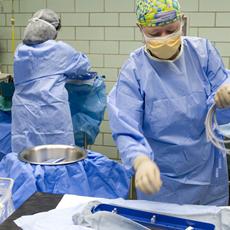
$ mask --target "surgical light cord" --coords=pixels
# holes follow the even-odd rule
[[[224,138],[220,138],[215,134],[215,130],[218,130],[219,128],[219,126],[217,122],[216,115],[216,106],[217,105],[213,104],[208,111],[205,121],[206,132],[207,140],[209,141],[215,146],[219,149],[228,154],[230,154],[230,149],[226,147],[226,144],[230,144],[230,140],[225,140]]]

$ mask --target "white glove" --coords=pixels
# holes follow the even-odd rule
[[[142,192],[151,194],[159,191],[162,184],[162,182],[160,178],[160,173],[159,169],[156,164],[145,155],[141,155],[137,157],[136,157],[134,161],[134,168],[136,172],[135,177],[135,186],[142,191]]]
[[[215,98],[215,102],[217,106],[217,107],[222,108],[226,108],[230,107],[230,84],[226,84],[222,86],[217,90],[214,100]]]

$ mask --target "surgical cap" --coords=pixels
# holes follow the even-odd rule
[[[41,43],[51,39],[55,39],[57,35],[57,31],[60,29],[61,25],[59,16],[53,11],[49,9],[42,9],[38,11],[37,11],[29,21],[29,23],[25,29],[24,34],[23,43],[28,45],[32,45]]]
[[[162,26],[176,21],[181,17],[181,13],[180,6],[177,0],[137,0],[136,3],[136,10],[137,22],[139,25],[146,26],[153,26],[151,27]]]

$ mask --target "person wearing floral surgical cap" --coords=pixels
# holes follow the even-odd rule
[[[118,81],[108,96],[108,108],[110,124],[113,137],[119,150],[122,161],[126,167],[134,173],[138,199],[184,204],[219,205],[228,205],[228,180],[226,156],[206,139],[204,122],[209,107],[215,102],[218,108],[228,108],[230,104],[230,80],[218,52],[207,39],[195,37],[182,36],[183,17],[178,0],[136,0],[136,8],[137,24],[143,36],[144,46],[133,51],[120,70]],[[223,118],[221,109],[218,117]],[[227,109],[224,116],[229,115]]]

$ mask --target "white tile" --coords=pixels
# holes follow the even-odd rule
[[[20,2],[20,12],[24,13],[31,12],[33,13],[40,9],[42,9],[46,8],[46,0],[21,0],[17,2]],[[14,2],[16,2],[15,0]]]
[[[214,27],[215,25],[215,13],[205,13],[201,12],[203,13],[189,13],[185,15],[189,18],[189,26],[192,27]]]
[[[11,64],[12,65],[7,65],[7,73],[12,74],[14,73],[13,69],[13,65]]]
[[[99,54],[118,54],[119,48],[119,42],[117,41],[90,41],[90,53]]]
[[[12,40],[8,40],[7,43],[8,43],[7,46],[7,51],[10,52],[12,51]],[[21,42],[22,44],[22,40],[17,40],[13,41],[15,42],[15,49]]]
[[[103,12],[104,10],[104,0],[76,0],[76,12]]]
[[[120,68],[123,64],[124,62],[128,57],[128,55],[105,55],[105,67],[116,67]]]
[[[136,1],[132,0],[105,0],[105,11],[108,12],[135,12],[135,6],[134,2]]]
[[[103,137],[104,135],[104,139],[103,144],[106,146],[114,146],[115,148],[116,145],[113,139],[111,134],[104,134]]]
[[[222,58],[225,68],[230,69],[229,57],[222,57]]]
[[[10,27],[0,27],[0,39],[12,39],[12,28]],[[15,39],[19,39],[20,37],[20,28],[16,27],[15,28]]]
[[[95,54],[90,54],[86,55],[89,57],[90,62],[93,68],[94,67],[103,67],[103,59],[104,61],[103,55]]]
[[[6,14],[1,13],[0,16],[0,26],[5,26],[6,24]]]
[[[227,27],[230,27],[230,11],[229,13],[225,13],[221,12],[223,13],[216,13],[216,26],[221,27],[225,27],[223,26]]]
[[[89,14],[85,13],[62,13],[61,16],[61,22],[62,26],[88,26],[89,24]]]
[[[134,28],[124,27],[109,27],[105,28],[105,40],[134,40]]]
[[[199,36],[207,38],[212,41],[223,42],[229,42],[230,40],[230,28],[199,28]]]
[[[104,115],[104,120],[107,121],[109,120],[108,112],[106,108]]]
[[[97,145],[102,145],[103,143],[103,135],[100,133],[99,133],[96,138],[94,144]]]
[[[118,26],[119,20],[119,18],[118,13],[90,13],[90,25],[93,26]]]
[[[29,22],[28,21],[32,16],[32,14],[28,14],[29,13],[25,14],[14,14],[15,24],[15,26],[25,26],[23,27],[27,26]],[[11,14],[7,14],[7,18],[6,16],[7,19],[6,24],[7,22],[7,26],[11,26],[11,20],[12,16]]]
[[[108,93],[110,93],[112,89],[116,82],[106,82],[106,92],[108,96]]]
[[[102,146],[92,145],[91,147],[92,151],[94,151],[102,154],[112,159],[117,159],[119,158],[117,148],[115,147],[106,146]]]
[[[143,41],[143,36],[139,28],[137,26],[135,29],[135,40],[138,41]]]
[[[7,47],[8,40],[0,40],[0,52],[7,52],[8,50],[8,45]]]
[[[105,133],[111,133],[111,129],[108,121],[105,121],[103,120],[100,127],[100,132]]]
[[[188,32],[188,36],[198,36],[198,28],[189,28]]]
[[[75,28],[73,27],[62,27],[60,31],[58,33],[58,40],[74,40],[75,38]]]
[[[8,71],[8,66],[4,64],[1,64],[0,62],[0,68],[1,72],[6,73],[13,73]]]
[[[129,54],[138,48],[144,45],[142,42],[134,41],[121,41],[120,44],[120,48],[119,53],[122,54]]]
[[[215,46],[219,51],[222,57],[223,56],[229,56],[230,58],[230,43],[220,43],[216,42]]]
[[[198,11],[198,2],[200,1],[196,0],[182,0],[180,1],[179,1],[181,8],[182,12],[185,12],[186,15],[186,12],[194,11]],[[208,0],[211,1],[213,0]],[[204,0],[200,0],[202,1]]]
[[[230,1],[228,0],[222,0],[218,1],[212,0],[200,0],[199,3],[199,10],[202,11],[221,11],[223,12],[230,11]]]
[[[76,30],[76,40],[104,40],[104,28],[102,27],[77,27]]]
[[[0,5],[1,11],[2,13],[2,10],[5,14],[5,12],[9,12],[12,13],[12,7],[13,5],[13,9],[14,13],[18,13],[19,11],[19,2],[18,0],[13,2],[15,3],[12,5],[12,0],[2,0],[1,2],[2,4]]]
[[[13,53],[9,52],[1,52],[0,55],[0,65],[4,64],[8,65],[11,64],[12,66],[13,62]]]
[[[120,21],[119,25],[122,26],[134,26],[135,28],[136,24],[136,14],[134,13],[120,13]]]
[[[47,2],[47,8],[49,8],[57,12],[75,12],[75,0],[64,0],[66,1],[60,0],[46,0]]]
[[[104,75],[105,77],[105,81],[113,81],[113,82],[117,81],[118,71],[118,69],[116,68],[94,68],[96,72],[97,72],[101,75]]]
[[[67,40],[64,41],[69,44],[73,47],[78,51],[86,53],[89,53],[89,41],[79,41],[71,40],[73,41]]]

